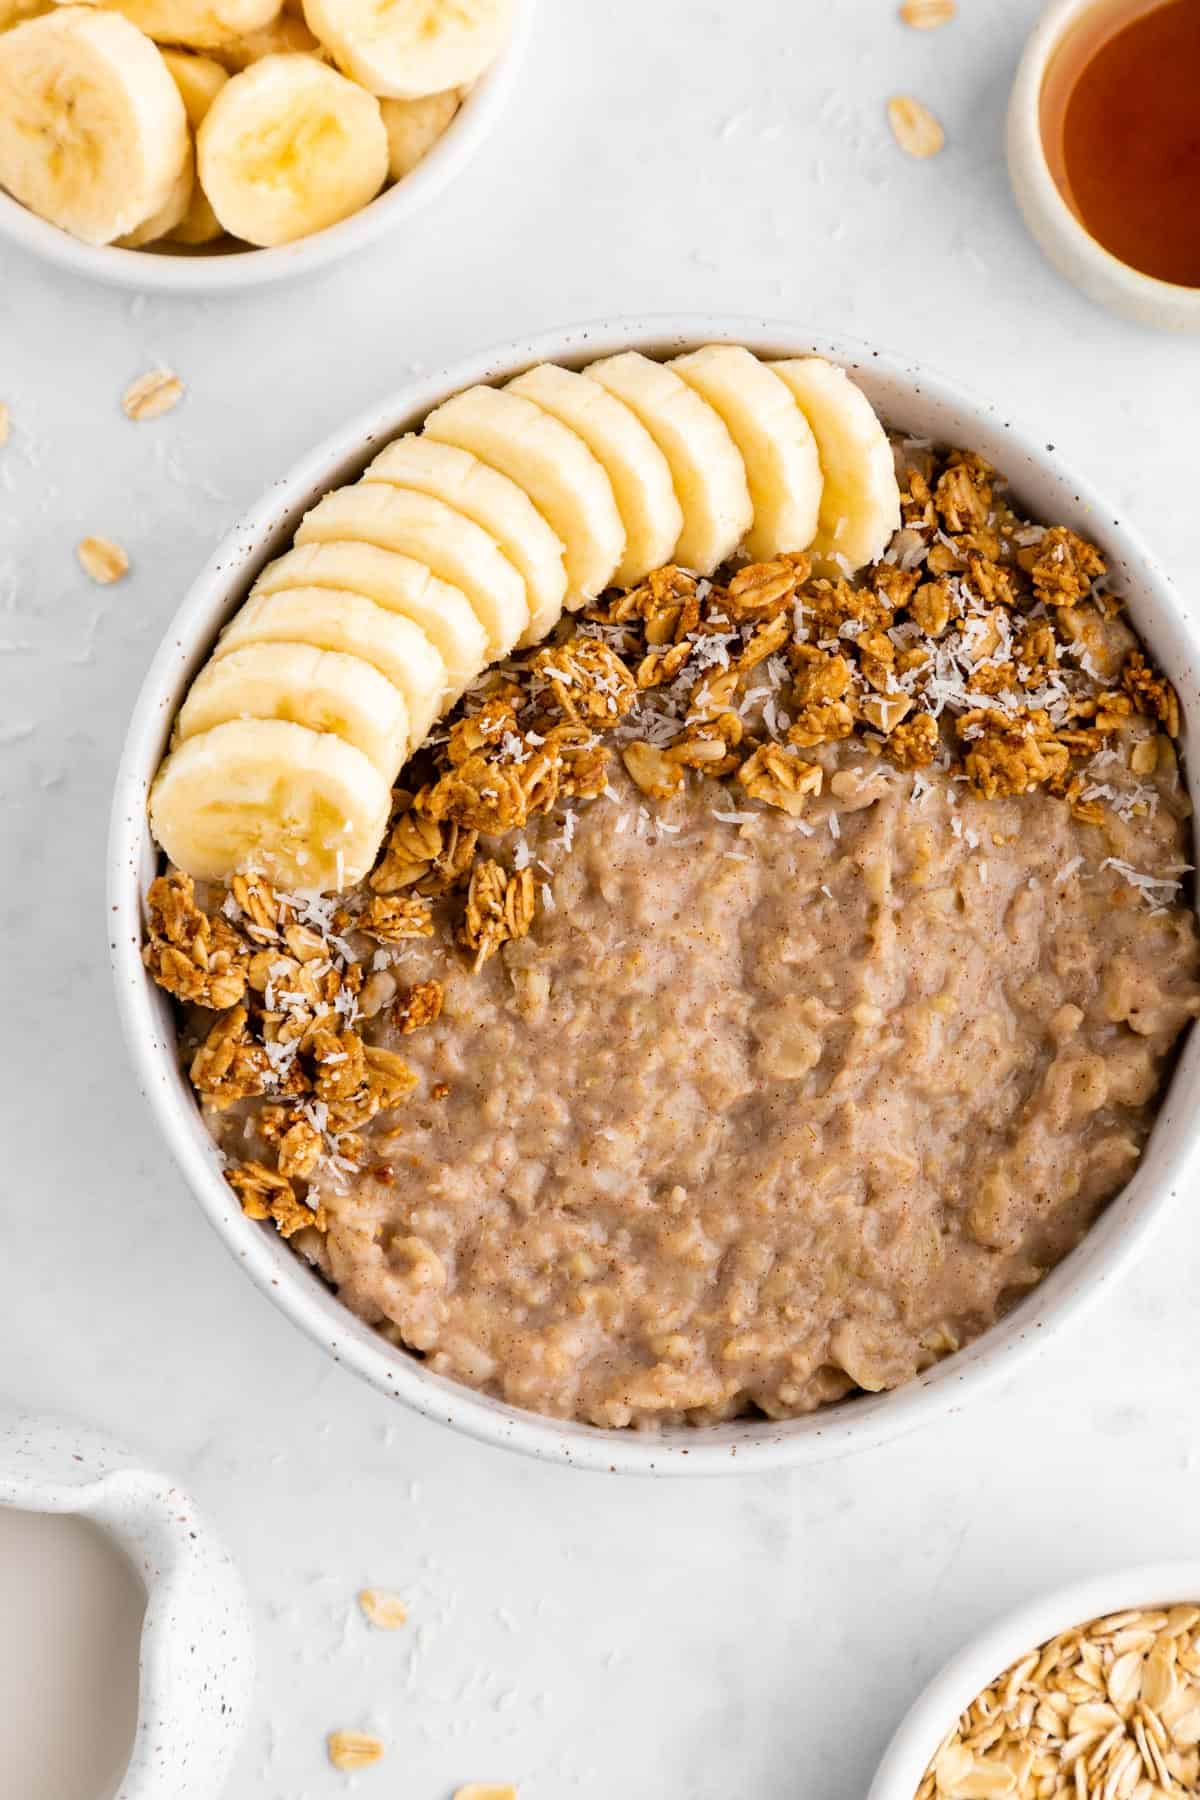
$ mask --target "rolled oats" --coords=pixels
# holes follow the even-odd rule
[[[380,1761],[385,1754],[383,1741],[374,1735],[358,1731],[344,1730],[330,1733],[327,1738],[327,1754],[334,1767],[347,1773],[371,1766]]]
[[[1072,1628],[1018,1662],[972,1702],[933,1759],[917,1791],[920,1800],[969,1800],[975,1796],[1008,1794],[1017,1800],[1072,1794],[1087,1800],[1120,1800],[1145,1794],[1145,1800],[1200,1792],[1200,1675],[1186,1678],[1181,1691],[1175,1672],[1180,1634],[1171,1628],[1170,1614],[1133,1611]],[[1199,1613],[1183,1631],[1195,1628]]]
[[[129,560],[127,554],[119,545],[108,539],[97,536],[87,536],[80,541],[76,549],[77,558],[84,571],[92,580],[101,585],[110,585],[122,579],[129,570]]]
[[[935,29],[951,21],[957,13],[956,0],[903,0],[898,10],[902,21],[912,28],[923,31]]]
[[[176,407],[184,393],[183,384],[171,370],[161,368],[146,372],[130,384],[122,398],[122,409],[129,420],[136,422],[147,422],[162,416]]]
[[[917,159],[928,159],[942,150],[945,139],[944,130],[934,114],[920,102],[908,96],[896,96],[888,101],[887,111],[889,123],[896,142],[905,153]]]
[[[376,1628],[385,1631],[394,1631],[404,1626],[408,1618],[407,1606],[399,1596],[385,1590],[370,1588],[359,1592],[358,1603],[365,1618]]]

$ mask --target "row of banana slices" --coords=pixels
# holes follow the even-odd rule
[[[218,879],[254,866],[288,888],[343,889],[360,879],[375,859],[387,824],[392,783],[434,723],[488,665],[548,635],[565,610],[578,609],[610,587],[630,588],[670,561],[709,575],[740,550],[755,559],[809,549],[818,568],[849,573],[881,555],[900,520],[891,446],[868,401],[842,370],[815,356],[765,364],[740,345],[711,345],[662,364],[632,351],[595,362],[579,373],[549,363],[534,367],[502,387],[476,386],[454,396],[377,456],[359,481],[326,494],[303,519],[290,550],[264,570],[188,694],[150,800],[153,832],[174,863],[198,877]]]
[[[327,227],[367,205],[388,182],[407,175],[454,118],[462,95],[497,55],[511,27],[512,0],[422,0],[422,5],[379,9],[374,0],[304,0],[304,11],[281,11],[281,0],[90,0],[85,6],[44,0],[0,0],[0,187],[41,216],[90,244],[202,246],[227,235],[262,248],[287,243]]]

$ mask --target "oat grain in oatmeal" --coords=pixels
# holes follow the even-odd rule
[[[537,1411],[611,1427],[801,1414],[855,1391],[893,1388],[986,1330],[1074,1246],[1137,1166],[1179,1036],[1200,1006],[1196,925],[1184,900],[1190,808],[1177,757],[1178,703],[1124,620],[1093,545],[1017,515],[1001,479],[974,455],[902,445],[903,523],[883,559],[854,578],[814,576],[803,554],[720,570],[710,582],[669,567],[561,624],[552,640],[490,670],[404,772],[386,845],[368,880],[335,900],[290,898],[239,876],[228,894],[169,876],[152,893],[151,969],[189,1008],[183,1034],[194,1082],[248,1212],[274,1221],[359,1316],[443,1374]]]

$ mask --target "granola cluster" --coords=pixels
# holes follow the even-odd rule
[[[307,1186],[323,1159],[345,1168],[358,1167],[367,1156],[363,1127],[404,1101],[416,1080],[401,1056],[363,1041],[360,1001],[368,977],[362,961],[337,930],[337,918],[321,902],[283,897],[259,876],[235,876],[210,913],[199,905],[192,879],[174,868],[154,881],[148,895],[148,936],[143,959],[157,982],[177,998],[217,1017],[202,1021],[187,1072],[204,1106],[223,1112],[242,1102],[259,1102],[253,1124],[275,1156],[274,1166],[257,1159],[243,1160],[226,1171],[248,1217],[273,1220],[283,1236],[327,1226],[323,1208],[308,1203]],[[430,980],[395,1001],[398,1028],[409,1032],[436,1018],[441,1010],[441,985]],[[387,930],[402,935],[433,931],[427,901],[396,902],[408,910],[407,929],[390,920]]]
[[[1165,765],[1180,727],[1178,699],[1117,620],[1100,552],[1065,526],[1034,526],[1012,511],[998,477],[976,454],[906,446],[901,527],[882,559],[856,576],[816,574],[804,553],[728,568],[709,581],[673,565],[563,621],[552,640],[486,672],[408,766],[378,863],[363,886],[332,901],[293,900],[254,877],[239,877],[201,906],[189,878],[173,870],[150,888],[146,962],[156,981],[184,1005],[210,1012],[190,1063],[191,1081],[207,1107],[255,1103],[255,1128],[275,1161],[244,1160],[228,1176],[250,1216],[273,1219],[284,1236],[325,1223],[306,1191],[319,1168],[354,1169],[365,1160],[364,1126],[402,1102],[415,1083],[402,1059],[365,1039],[363,989],[408,941],[438,937],[458,948],[474,970],[532,928],[538,905],[552,903],[535,878],[525,827],[563,804],[611,795],[616,761],[647,801],[668,802],[692,775],[735,783],[744,797],[798,818],[825,787],[835,746],[850,738],[916,780],[935,763],[988,799],[1044,790],[1066,801],[1081,822],[1101,824],[1105,807],[1138,807],[1138,787],[1109,785],[1101,769],[1118,756],[1139,777]],[[403,1034],[434,1024],[443,1009],[440,983],[429,980],[392,999],[391,1023]]]

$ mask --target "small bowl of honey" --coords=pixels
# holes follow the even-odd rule
[[[1014,85],[1008,117],[1008,163],[1016,200],[1036,241],[1054,266],[1094,301],[1137,323],[1175,330],[1200,330],[1200,0],[1056,0],[1028,40]]]

